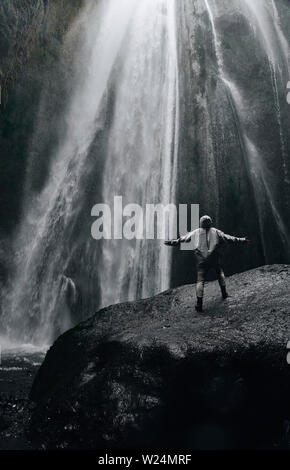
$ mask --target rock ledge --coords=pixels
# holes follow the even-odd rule
[[[272,448],[284,446],[283,426],[290,417],[290,368],[286,360],[286,345],[290,337],[290,265],[271,265],[234,275],[227,280],[231,298],[221,301],[217,282],[206,284],[205,314],[197,314],[194,309],[194,286],[189,285],[168,291],[152,298],[110,306],[98,312],[92,317],[59,337],[47,354],[32,387],[31,398],[36,404],[30,427],[31,437],[40,445],[47,448],[168,448],[199,449],[210,448]]]

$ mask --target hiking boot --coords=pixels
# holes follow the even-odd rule
[[[202,307],[203,298],[199,297],[197,297],[197,302],[195,306],[196,311],[199,312],[203,312],[203,305]]]
[[[222,296],[223,300],[226,300],[229,296],[228,294],[225,286],[222,286],[221,289]]]

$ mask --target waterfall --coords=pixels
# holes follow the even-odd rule
[[[147,0],[142,1],[131,23],[127,41],[116,73],[118,84],[116,85],[114,118],[109,135],[109,142],[103,180],[103,200],[112,207],[114,196],[122,195],[124,205],[130,203],[138,204],[145,208],[146,204],[168,204],[175,201],[176,170],[178,138],[178,82],[175,7],[175,3],[170,0]],[[170,287],[171,250],[166,249],[161,241],[140,239],[129,241],[125,239],[104,241],[101,262],[98,269],[101,282],[102,304],[105,305],[123,300],[150,296]]]
[[[105,165],[102,185],[104,202],[110,203],[113,193],[126,194],[129,203],[171,202],[174,197],[178,135],[178,88],[175,25],[175,2],[171,0],[108,0],[99,2],[88,1],[79,21],[83,23],[82,45],[74,67],[71,96],[63,117],[66,128],[58,147],[50,157],[50,167],[45,183],[40,192],[33,190],[34,159],[28,167],[22,221],[14,246],[16,257],[15,269],[6,293],[2,319],[7,334],[20,341],[42,344],[51,342],[53,338],[73,325],[73,311],[77,308],[81,309],[84,300],[78,292],[78,277],[82,283],[91,302],[84,316],[91,314],[96,307],[121,300],[120,285],[129,277],[130,283],[128,291],[122,298],[132,298],[149,295],[169,287],[170,275],[170,252],[155,241],[148,247],[143,243],[136,242],[136,246],[117,248],[114,241],[100,249],[90,235],[90,219],[84,219],[83,211],[90,215],[92,205],[88,207],[87,186],[92,185],[93,175],[101,180],[100,172]],[[113,115],[108,144],[100,150],[97,144],[97,135],[106,135],[105,124],[108,112]],[[99,289],[101,301],[95,297]]]
[[[51,110],[50,88],[43,90],[31,143],[23,196],[21,220],[12,242],[14,263],[10,270],[10,277],[1,295],[2,301],[1,328],[11,340],[36,344],[49,343],[58,335],[98,309],[113,303],[147,297],[193,279],[193,273],[185,255],[164,247],[162,240],[144,239],[146,221],[150,232],[155,228],[154,220],[145,220],[146,205],[178,203],[200,204],[202,211],[210,212],[219,228],[257,237],[253,259],[247,251],[242,255],[234,254],[228,264],[233,272],[266,263],[290,262],[289,222],[290,198],[289,164],[290,138],[286,90],[290,70],[286,20],[282,16],[286,7],[281,0],[186,0],[87,0],[66,38],[70,48],[69,61],[65,61],[67,97]],[[122,199],[123,209],[128,204],[135,205],[135,227],[143,228],[141,237],[120,240],[120,234],[110,239],[94,240],[91,234],[93,207],[99,203],[106,203],[111,210],[113,226],[123,214],[122,224],[133,214],[113,213],[116,196]],[[47,117],[54,115],[55,121],[51,127]]]
[[[208,0],[204,0],[205,5],[208,15],[209,18],[212,31],[214,43],[214,48],[217,60],[218,66],[218,70],[220,74],[220,76],[222,80],[224,79],[223,72],[223,61],[221,52],[221,48],[219,42],[217,32],[215,26],[214,17],[213,12]]]

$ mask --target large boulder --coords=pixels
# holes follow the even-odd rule
[[[59,337],[49,351],[35,379],[31,392],[31,398],[36,404],[31,423],[31,436],[37,444],[47,448],[161,448],[270,448],[281,447],[287,439],[288,420],[290,416],[290,367],[287,363],[287,343],[290,338],[290,265],[272,265],[234,275],[228,279],[230,298],[222,302],[217,282],[211,282],[206,287],[205,310],[203,314],[196,313],[194,307],[195,294],[193,285],[187,285],[160,294],[152,298],[110,306],[98,312],[89,319]]]

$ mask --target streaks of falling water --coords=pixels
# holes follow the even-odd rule
[[[4,309],[7,331],[23,341],[31,341],[42,344],[49,343],[55,334],[65,330],[71,325],[70,312],[60,311],[57,306],[61,304],[59,296],[66,296],[64,278],[65,271],[76,248],[75,244],[67,245],[73,234],[79,212],[83,210],[82,205],[85,190],[82,178],[88,170],[88,157],[90,146],[95,136],[97,121],[102,111],[102,102],[118,53],[138,0],[124,0],[120,2],[111,0],[107,2],[88,2],[84,15],[85,30],[81,54],[81,64],[76,64],[76,84],[72,94],[70,103],[64,116],[67,128],[59,147],[53,156],[48,179],[40,194],[33,194],[28,179],[32,176],[28,173],[27,191],[22,223],[15,244],[15,252],[19,253],[18,262],[10,289],[7,293]],[[77,262],[80,270],[81,263],[87,264],[89,270],[94,269],[93,261],[90,267],[88,258]]]
[[[171,252],[152,240],[118,244],[118,240],[104,242],[100,265],[99,255],[88,233],[75,237],[76,228],[80,225],[80,214],[84,209],[87,175],[99,173],[98,162],[101,157],[95,146],[96,129],[104,120],[104,113],[110,115],[107,146],[104,153],[103,200],[111,205],[114,194],[124,195],[124,203],[133,202],[143,205],[149,202],[174,202],[175,194],[179,109],[175,6],[177,2],[170,0],[105,0],[98,2],[88,0],[83,19],[85,26],[80,62],[76,67],[70,103],[65,112],[66,129],[58,148],[50,157],[50,166],[45,185],[40,192],[33,191],[33,161],[28,170],[22,223],[14,246],[19,255],[4,309],[8,327],[22,340],[44,343],[71,325],[71,313],[67,306],[67,296],[75,304],[77,296],[77,284],[67,271],[73,257],[77,262],[77,271],[81,270],[85,282],[90,278],[89,297],[93,297],[98,277],[101,284],[103,305],[124,299],[147,296],[169,286]],[[221,33],[217,25],[217,12],[220,8],[229,10],[228,3],[211,0],[194,1],[206,8],[212,30],[221,87],[228,96],[249,176],[252,182],[259,219],[261,237],[266,232],[265,211],[271,212],[269,218],[286,245],[288,236],[278,202],[277,180],[273,176],[254,133],[249,130],[249,121],[254,120],[251,99],[231,69],[221,44]],[[271,73],[265,80],[271,82],[283,156],[283,132],[279,90],[286,68],[289,80],[289,55],[288,44],[283,32],[274,0],[234,0],[230,8],[242,11],[248,27],[256,34],[259,65],[265,70],[264,57],[268,60]],[[104,95],[109,96],[110,109],[105,109]],[[285,181],[287,169],[286,161],[283,166]],[[216,189],[213,198],[219,199]],[[267,240],[263,247],[267,252]]]
[[[279,130],[281,149],[281,154],[283,162],[284,182],[289,186],[289,177],[286,162],[286,156],[285,139],[283,133],[279,92],[278,77],[279,77],[283,88],[284,84],[283,80],[282,63],[289,76],[289,47],[280,25],[279,15],[274,0],[268,2],[257,0],[253,2],[250,0],[245,0],[248,10],[253,16],[259,32],[258,37],[266,51],[271,75],[273,93],[275,104],[277,122]]]
[[[208,0],[204,0],[206,8],[209,18],[212,30],[215,52],[217,60],[218,66],[218,70],[220,74],[222,81],[223,79],[223,62],[221,50],[215,26],[214,16]]]
[[[109,137],[110,144],[108,149],[103,184],[103,199],[112,206],[114,195],[122,195],[124,204],[132,203],[141,205],[144,210],[146,204],[169,204],[175,201],[176,169],[178,146],[178,83],[175,3],[171,0],[147,0],[141,2],[131,24],[127,42],[117,74],[114,119]],[[159,240],[111,240],[103,242],[102,261],[99,267],[99,277],[101,281],[102,304],[105,305],[123,300],[150,296],[170,287],[171,251],[163,247]],[[144,221],[137,220],[137,224]]]
[[[242,97],[242,93],[238,88],[237,84],[233,82],[224,64],[223,53],[216,28],[213,8],[210,4],[209,0],[204,0],[205,5],[209,18],[212,29],[219,76],[223,83],[225,84],[239,133],[242,147],[247,160],[247,164],[249,171],[249,175],[253,182],[253,189],[255,196],[261,234],[263,242],[264,255],[267,262],[267,255],[266,244],[264,240],[264,235],[266,228],[264,225],[264,212],[266,205],[270,206],[274,222],[277,227],[280,238],[285,247],[287,252],[289,252],[289,240],[288,231],[280,215],[275,198],[275,192],[271,185],[271,178],[264,164],[257,147],[247,134],[246,128],[244,124],[244,118],[251,110],[245,109],[246,105],[246,100]],[[277,70],[282,69],[277,66],[284,61],[283,66],[289,71],[289,66],[288,59],[289,55],[288,50],[288,44],[284,36],[278,20],[278,13],[274,1],[271,0],[271,5],[274,11],[274,32],[273,29],[273,21],[269,12],[269,3],[267,2],[258,0],[254,2],[250,0],[245,0],[242,4],[246,17],[250,12],[252,28],[259,31],[259,38],[268,58],[270,68],[273,93],[281,144],[281,152],[283,161],[284,179],[285,184],[289,181],[285,157],[285,146],[281,119],[281,115],[277,81]],[[277,65],[277,57],[281,59]]]
[[[208,0],[204,0],[212,30],[215,53],[217,60],[219,78],[220,78],[225,86],[226,90],[232,110],[234,121],[236,124],[237,131],[239,136],[240,144],[243,150],[243,155],[248,148],[245,144],[244,139],[244,131],[240,115],[241,115],[241,108],[243,101],[241,97],[240,92],[235,84],[230,79],[229,75],[225,71],[221,46],[216,29],[213,11]],[[264,251],[266,244],[264,239],[263,218],[258,203],[257,205],[257,210],[259,227],[262,238],[262,243]],[[258,201],[259,197],[255,183],[253,187],[256,201]],[[251,168],[249,170],[251,175],[257,175]]]
[[[280,23],[278,11],[274,0],[267,2],[259,0],[252,2],[249,0],[245,0],[245,3],[252,14],[258,29],[258,37],[267,55],[270,70],[277,123],[279,131],[281,150],[282,167],[284,175],[284,183],[287,188],[286,198],[289,192],[289,175],[287,167],[287,157],[281,112],[278,79],[280,83],[282,90],[287,79],[283,73],[283,68],[289,77],[289,46],[283,33]],[[253,156],[253,161],[260,161],[260,176],[265,194],[272,211],[273,216],[286,249],[289,253],[289,234],[277,207],[277,203],[274,192],[271,186],[271,176],[263,164],[263,160],[259,154],[258,150],[251,141],[247,139],[249,149]],[[256,175],[259,169],[256,167]]]
[[[104,112],[104,96],[108,95],[112,85],[115,98],[115,108],[104,177],[104,202],[111,203],[111,195],[126,191],[127,202],[143,204],[150,202],[168,203],[174,200],[178,135],[178,87],[175,24],[175,2],[168,0],[126,0],[110,2],[88,2],[83,17],[85,31],[79,60],[76,64],[75,83],[70,102],[64,117],[67,127],[59,147],[52,157],[48,180],[40,193],[33,193],[31,181],[33,164],[29,168],[23,219],[15,245],[15,251],[19,253],[18,264],[6,296],[4,319],[7,332],[20,341],[30,341],[40,344],[48,343],[58,334],[71,326],[71,307],[76,304],[77,292],[74,280],[67,276],[67,269],[73,257],[85,279],[93,279],[88,295],[93,298],[99,274],[103,304],[121,301],[121,290],[127,299],[144,296],[169,287],[171,251],[165,250],[160,241],[149,246],[138,241],[135,248],[122,246],[120,253],[113,241],[108,248],[104,244],[103,269],[97,268],[98,256],[88,230],[82,237],[75,234],[85,202],[87,174],[96,171],[99,155],[92,160],[89,150]],[[127,278],[130,282],[127,291],[123,281]],[[79,245],[84,247],[79,255]],[[116,69],[118,73],[114,82]]]

